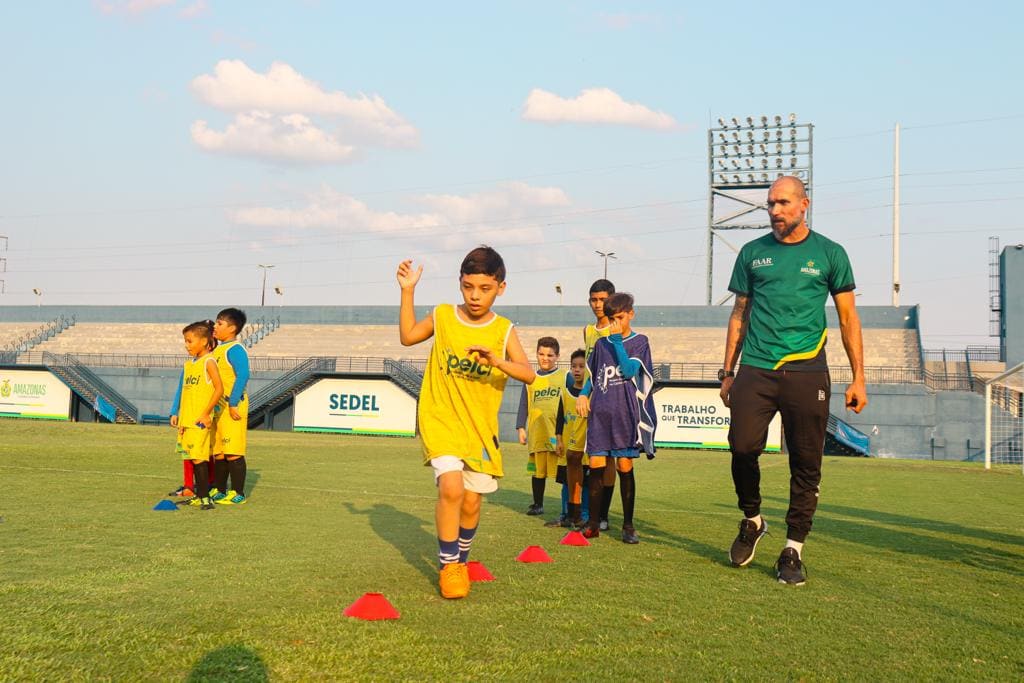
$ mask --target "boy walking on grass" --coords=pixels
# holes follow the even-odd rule
[[[466,563],[479,521],[482,495],[497,491],[497,479],[504,475],[498,436],[498,415],[503,391],[508,376],[530,385],[536,378],[511,322],[491,311],[495,299],[504,292],[506,271],[501,256],[490,247],[481,246],[468,253],[461,264],[459,280],[463,303],[459,305],[440,304],[429,315],[417,322],[414,310],[414,291],[424,268],[413,268],[411,259],[401,262],[396,274],[401,291],[399,323],[401,343],[407,347],[434,337],[418,401],[418,427],[423,444],[424,464],[432,467],[439,494],[435,512],[439,550],[441,596],[451,599],[462,598],[469,594],[470,584]]]

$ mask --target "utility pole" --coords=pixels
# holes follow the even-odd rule
[[[262,280],[261,297],[261,301],[260,305],[262,308],[265,304],[266,283],[267,275],[267,271],[275,267],[273,264],[258,264],[258,267],[263,270]]]
[[[892,303],[894,307],[899,306],[900,280],[899,264],[900,258],[900,125],[896,122],[894,134],[894,159],[893,182],[893,223],[892,264],[893,280]]]

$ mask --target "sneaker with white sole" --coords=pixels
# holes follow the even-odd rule
[[[233,490],[229,490],[218,499],[214,499],[214,502],[220,505],[240,505],[245,503],[246,499],[244,495],[240,494]]]
[[[736,567],[747,566],[754,558],[756,547],[760,539],[768,533],[768,524],[762,517],[762,523],[759,529],[751,519],[742,519],[739,525],[739,532],[731,547],[729,555],[731,564]]]
[[[783,549],[777,562],[776,567],[777,578],[780,583],[797,586],[806,584],[806,577],[801,559],[799,554],[795,548],[788,547]]]

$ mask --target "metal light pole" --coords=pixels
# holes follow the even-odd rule
[[[615,252],[604,252],[597,250],[594,252],[604,259],[604,279],[607,279],[608,273],[608,258],[617,259]]]
[[[894,307],[899,306],[900,280],[899,262],[900,258],[900,125],[896,122],[894,136],[894,159],[893,182],[893,246],[892,256],[893,282],[892,303]]]
[[[266,285],[267,271],[275,267],[273,264],[258,264],[258,267],[263,270],[262,280],[261,297],[261,301],[260,305],[262,308],[265,304],[265,297]]]
[[[563,294],[562,285],[558,282],[555,286],[555,291],[559,297],[559,305],[561,306],[563,302]]]
[[[36,295],[37,299],[37,308],[41,308],[41,304],[42,292],[41,290],[37,288],[33,288],[32,292]]]

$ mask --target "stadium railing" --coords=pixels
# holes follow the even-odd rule
[[[34,347],[64,331],[75,324],[77,318],[73,315],[67,316],[61,314],[51,322],[45,323],[5,346],[4,352],[17,354],[27,352]]]
[[[70,354],[55,354],[42,352],[42,361],[44,366],[59,377],[80,395],[99,409],[108,404],[114,408],[115,421],[125,423],[138,423],[140,419],[137,407]]]

